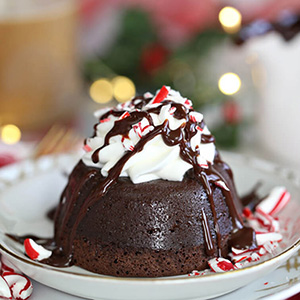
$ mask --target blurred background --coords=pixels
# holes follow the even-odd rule
[[[112,106],[128,100],[133,96],[148,91],[153,93],[163,85],[169,85],[193,101],[195,109],[204,113],[206,122],[216,137],[219,147],[269,158],[280,164],[300,168],[300,88],[300,0],[234,0],[230,1],[214,0],[151,0],[0,0],[0,167],[28,157],[37,157],[43,154],[76,150],[82,146],[82,137],[92,135],[94,122],[93,112],[103,106]]]

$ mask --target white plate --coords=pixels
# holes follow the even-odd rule
[[[279,300],[286,299],[299,292],[300,292],[300,250],[297,255],[291,258],[281,266],[269,274],[233,292],[217,298],[217,300],[238,300],[242,299],[245,300],[262,299],[267,300]],[[34,292],[30,300],[51,300],[55,299],[64,300],[78,300],[83,299],[60,292],[34,281],[33,284],[34,288]]]
[[[258,180],[262,180],[264,184],[264,193],[276,185],[285,185],[292,195],[292,200],[289,204],[279,215],[281,223],[287,230],[281,243],[281,249],[272,257],[243,269],[230,272],[215,274],[202,277],[177,276],[173,277],[151,279],[139,278],[118,278],[94,274],[76,267],[60,269],[40,264],[25,257],[21,246],[7,238],[3,237],[0,245],[2,254],[24,273],[34,279],[48,286],[82,297],[93,299],[116,299],[131,300],[138,299],[142,300],[187,299],[206,299],[227,293],[250,283],[274,270],[290,258],[300,247],[298,228],[300,227],[300,199],[299,180],[294,173],[284,170],[273,165],[259,160],[246,158],[235,154],[226,153],[226,160],[233,168],[238,189],[242,193],[248,191]],[[57,203],[60,194],[67,180],[62,170],[70,171],[74,163],[74,157],[68,156],[55,157],[51,156],[35,162],[27,162],[0,170],[0,215],[2,223],[2,230],[20,235],[31,233],[44,236],[53,234],[53,227],[51,223],[45,216],[46,212]]]

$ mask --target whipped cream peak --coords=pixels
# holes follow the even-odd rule
[[[95,126],[94,135],[86,140],[84,148],[86,152],[82,159],[86,165],[100,168],[102,175],[106,177],[113,167],[120,165],[120,176],[129,176],[133,183],[138,183],[158,179],[181,181],[186,171],[196,166],[206,170],[213,163],[216,152],[213,138],[203,120],[203,115],[193,110],[192,103],[189,99],[182,97],[180,93],[166,86],[164,86],[153,95],[148,92],[141,96],[135,97],[129,101],[118,105],[114,108],[97,110],[95,114],[99,121]]]

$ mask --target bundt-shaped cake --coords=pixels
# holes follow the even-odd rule
[[[255,236],[253,230],[244,226],[241,216],[241,204],[235,189],[231,170],[221,159],[214,145],[214,139],[204,123],[202,114],[194,111],[190,100],[182,97],[179,93],[164,86],[154,96],[149,93],[113,108],[95,112],[99,121],[94,128],[94,135],[85,141],[85,154],[70,175],[55,216],[55,236],[56,250],[47,262],[56,265],[69,265],[73,264],[97,273],[116,276],[153,277],[186,274],[195,269],[206,269],[208,260],[214,257],[226,257],[231,246],[238,248],[248,248],[255,247]]]

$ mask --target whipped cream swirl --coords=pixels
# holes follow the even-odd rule
[[[144,146],[127,160],[123,167],[120,176],[128,176],[134,184],[159,179],[181,181],[186,171],[194,166],[181,156],[182,150],[176,140],[180,134],[195,155],[196,161],[200,167],[206,169],[213,163],[216,151],[213,138],[203,120],[203,115],[193,110],[191,101],[181,96],[179,92],[164,86],[153,95],[146,92],[143,97],[137,97],[112,109],[104,109],[94,112],[99,121],[95,126],[94,136],[86,140],[84,148],[86,152],[81,160],[88,166],[101,168],[101,174],[106,177],[110,169],[119,163],[123,156],[129,151],[134,151],[135,147],[141,140],[145,139]],[[151,135],[152,131],[165,124],[170,135],[167,142],[162,134]],[[177,132],[174,136],[174,143],[172,143],[172,132]]]

